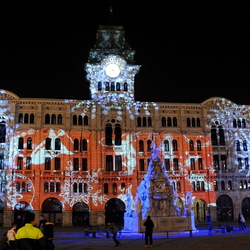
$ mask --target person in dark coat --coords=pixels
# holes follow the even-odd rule
[[[108,228],[109,232],[113,234],[113,239],[116,245],[114,246],[119,246],[120,244],[120,243],[116,238],[118,230],[114,223],[109,222],[108,224]]]
[[[46,220],[44,215],[41,215],[39,222],[39,224],[38,228],[42,230],[43,232],[44,227],[47,222],[47,220]]]
[[[148,247],[148,241],[149,239],[150,247],[152,247],[153,241],[152,237],[153,233],[154,224],[153,221],[152,221],[150,216],[147,216],[147,220],[142,224],[145,226],[145,246],[143,247]]]
[[[53,226],[54,228],[54,223],[50,222],[46,222],[44,226],[44,228],[43,233],[47,241],[47,245],[46,250],[54,250],[55,248],[53,241],[54,235],[54,231]]]

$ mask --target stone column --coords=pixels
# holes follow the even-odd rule
[[[62,226],[72,226],[72,211],[63,211],[63,215]]]

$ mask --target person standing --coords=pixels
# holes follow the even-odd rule
[[[147,216],[147,220],[142,224],[145,226],[145,246],[143,247],[148,247],[152,247],[153,241],[153,237],[152,239],[154,225],[153,221],[152,221],[150,216]],[[150,244],[149,246],[148,245],[148,239]]]
[[[239,213],[238,221],[239,223],[239,230],[245,230],[246,228],[245,223],[245,219],[243,215],[244,214]]]
[[[54,223],[50,222],[46,222],[44,226],[43,235],[44,233],[44,235],[47,240],[47,245],[46,250],[54,250],[55,248],[53,241],[54,235],[54,231],[53,226],[54,228]]]
[[[113,234],[113,237],[112,237],[116,245],[114,246],[119,246],[120,244],[120,243],[116,238],[118,230],[114,223],[110,223],[109,221],[108,226],[108,228],[109,232]]]
[[[47,220],[46,220],[44,215],[41,215],[39,222],[39,224],[38,228],[42,230],[43,232],[44,227],[47,222]]]
[[[17,225],[16,223],[12,223],[12,228],[7,231],[7,236],[9,245],[9,249],[14,250],[18,249],[17,248],[16,243],[16,233]]]
[[[208,230],[211,230],[211,217],[209,213],[207,213],[206,217],[206,221]]]
[[[35,227],[36,222],[35,219],[35,214],[33,213],[27,213],[25,217],[25,226],[21,227],[17,232],[16,236],[17,244],[20,250],[45,250],[46,248],[46,240],[41,230]]]

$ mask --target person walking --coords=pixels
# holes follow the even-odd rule
[[[120,244],[120,243],[116,238],[118,230],[114,223],[109,222],[108,224],[108,228],[109,232],[113,234],[113,237],[112,237],[116,245],[114,246],[119,246]]]
[[[10,228],[7,232],[7,236],[9,245],[9,249],[14,250],[18,249],[17,248],[16,239],[16,233],[17,225],[16,223],[12,223],[12,225],[11,230]]]
[[[21,227],[17,232],[16,236],[17,244],[20,250],[45,250],[46,248],[46,240],[41,230],[35,227],[36,223],[35,218],[35,214],[33,213],[27,213],[25,217],[25,226]]]
[[[152,247],[153,241],[153,237],[152,239],[154,225],[153,221],[152,221],[150,216],[147,216],[147,220],[142,224],[145,226],[145,245],[144,247]],[[149,243],[150,245],[148,246],[148,241],[149,239]]]
[[[239,230],[245,230],[246,228],[245,223],[245,219],[243,215],[244,214],[239,213],[238,221],[239,223]]]

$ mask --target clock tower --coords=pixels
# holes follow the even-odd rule
[[[139,70],[140,66],[138,65],[134,65],[134,58],[135,52],[128,44],[125,39],[125,33],[122,26],[100,26],[97,32],[97,39],[94,47],[90,50],[88,62],[85,67],[87,74],[86,78],[90,83],[91,100],[92,100],[102,104],[132,102],[134,101],[134,79]]]

